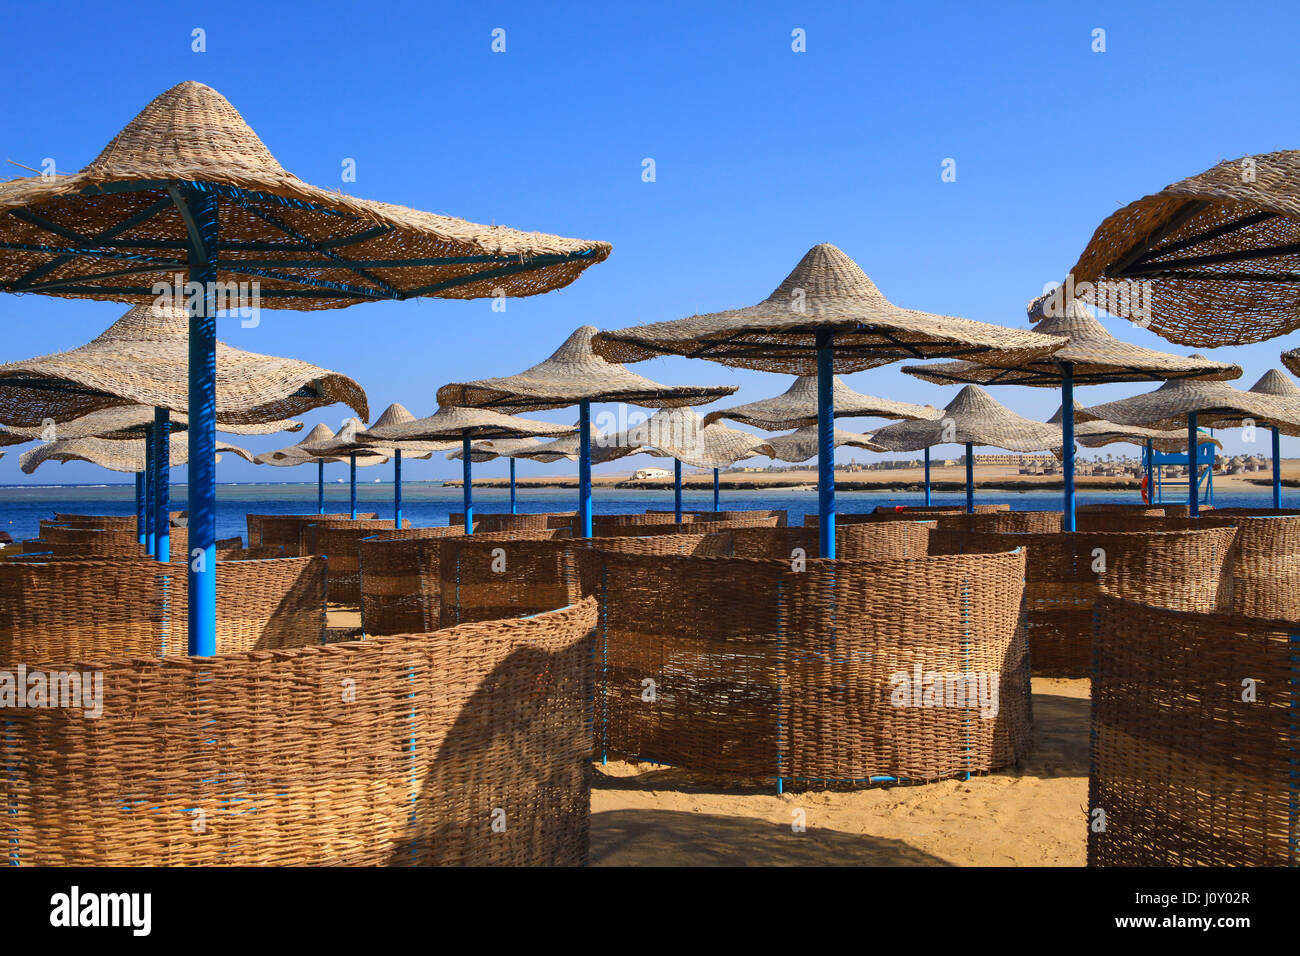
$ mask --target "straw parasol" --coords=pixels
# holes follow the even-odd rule
[[[57,440],[95,437],[109,440],[138,439],[144,437],[155,422],[155,409],[143,406],[121,406],[99,410],[61,423],[53,419],[41,426],[0,426],[0,445],[13,444],[35,440]],[[220,425],[219,431],[243,435],[261,435],[282,432],[298,432],[304,427],[302,422],[286,420],[265,423]],[[171,432],[184,432],[188,426],[188,417],[177,413],[169,422]]]
[[[572,433],[572,426],[519,418],[488,409],[442,406],[433,416],[376,427],[358,435],[364,443],[438,442],[459,439],[462,444],[462,453],[465,530],[469,535],[473,528],[472,463],[471,442],[477,438],[518,438],[534,436],[559,436]]]
[[[889,302],[859,267],[835,245],[814,246],[769,297],[755,306],[598,334],[593,341],[594,351],[612,361],[635,361],[668,354],[707,358],[727,365],[799,375],[818,375],[820,545],[822,557],[834,557],[833,374],[877,367],[898,360],[981,355],[989,365],[1012,366],[1049,354],[1066,344],[1064,339],[975,322],[971,320],[904,309]]]
[[[809,460],[816,456],[818,451],[818,433],[815,425],[810,425],[787,434],[769,437],[766,442],[772,449],[771,457],[778,460],[797,463]],[[836,428],[834,432],[834,442],[836,447],[854,447],[876,452],[888,451],[885,447],[875,442],[872,435],[856,433]]]
[[[1182,429],[1158,429],[1132,425],[1122,425],[1087,416],[1084,407],[1075,402],[1075,413],[1078,424],[1075,433],[1077,443],[1086,447],[1096,448],[1118,443],[1134,444],[1166,453],[1176,453],[1186,449],[1187,436]],[[1199,444],[1211,444],[1222,450],[1222,442],[1202,432],[1198,437]],[[1063,409],[1059,408],[1049,420],[1048,424],[1060,424]],[[1058,454],[1057,458],[1063,458],[1064,454]],[[1086,420],[1081,420],[1081,416],[1086,416]]]
[[[802,375],[796,377],[790,388],[779,396],[725,409],[708,412],[703,418],[706,426],[723,418],[771,431],[815,426],[817,421],[817,383],[815,375]],[[898,420],[935,418],[942,413],[932,405],[920,405],[862,394],[846,386],[838,375],[832,379],[832,397],[835,417],[875,417]]]
[[[1240,367],[1199,357],[1186,358],[1122,342],[1110,334],[1080,300],[1053,292],[1044,294],[1028,303],[1028,314],[1038,332],[1068,337],[1068,345],[1049,356],[1033,359],[1013,368],[996,368],[973,362],[943,363],[925,366],[905,366],[902,371],[933,383],[1010,384],[1061,389],[1063,409],[1067,411],[1062,420],[1064,459],[1064,530],[1075,531],[1074,447],[1076,434],[1073,393],[1076,385],[1186,379],[1211,380],[1234,379],[1241,375]]]
[[[578,512],[583,536],[591,537],[591,450],[585,438],[589,435],[591,402],[617,402],[660,408],[705,404],[734,393],[738,386],[667,386],[652,381],[598,355],[591,346],[597,331],[593,326],[583,326],[574,331],[548,359],[516,375],[445,385],[437,392],[439,404],[503,409],[521,413],[578,405],[580,410],[578,430],[579,494]]]
[[[1300,328],[1300,151],[1287,150],[1229,160],[1135,201],[1109,215],[1099,226],[1066,280],[1075,293],[1118,315],[1127,310],[1114,302],[1123,291],[1138,303],[1133,317],[1169,341],[1191,346],[1216,347],[1261,341]]]
[[[190,651],[201,656],[215,653],[215,424],[218,407],[215,316],[233,282],[259,307],[307,310],[427,296],[459,298],[536,294],[568,285],[588,266],[609,256],[610,245],[465,222],[311,187],[282,168],[236,110],[210,87],[186,81],[158,96],[80,174],[19,179],[0,185],[0,263],[0,288],[21,291],[149,304],[157,300],[156,283],[190,297],[188,397],[184,408],[189,413],[191,546],[203,559],[188,562]]]
[[[541,443],[535,438],[489,439],[474,443],[471,447],[471,462],[478,463],[488,461],[504,456],[509,462],[510,514],[517,512],[516,460],[522,458],[545,463],[549,463],[563,459],[576,460],[579,456],[579,440],[576,434]],[[458,460],[463,458],[463,448],[447,453],[448,460]],[[593,439],[600,438],[600,433],[593,427],[588,430]]]
[[[1285,368],[1293,374],[1300,376],[1300,349],[1292,349],[1281,354],[1281,361]]]
[[[1285,403],[1292,408],[1292,413],[1300,418],[1300,387],[1279,370],[1270,369],[1248,391],[1252,393],[1270,395]],[[1268,424],[1271,434],[1273,508],[1281,509],[1281,476],[1280,427],[1275,424]]]
[[[444,450],[454,444],[449,442],[402,442],[390,444],[394,466],[394,520],[396,528],[402,528],[402,462],[404,453],[414,453],[417,458],[426,459],[431,458],[433,452]],[[399,403],[392,403],[380,416],[374,427],[382,428],[414,421],[414,415]],[[365,444],[355,437],[352,437],[353,447],[350,455],[366,451]],[[342,430],[335,440],[342,441],[347,439]]]
[[[969,385],[962,388],[947,406],[939,420],[905,421],[883,427],[872,436],[872,440],[890,451],[912,451],[940,444],[958,443],[966,446],[967,511],[974,511],[973,446],[978,445],[996,447],[1018,452],[1025,452],[1061,449],[1063,433],[1059,427],[1022,417],[995,400],[982,387]]]
[[[1144,425],[1161,430],[1185,425],[1188,437],[1189,463],[1194,456],[1193,442],[1198,426],[1220,427],[1251,423],[1263,427],[1275,428],[1288,435],[1300,435],[1300,404],[1293,398],[1268,392],[1271,380],[1257,383],[1261,390],[1242,391],[1222,382],[1172,381],[1151,392],[1092,407],[1088,412],[1101,418],[1127,425]],[[1198,481],[1189,481],[1189,505],[1193,516],[1199,514]]]
[[[43,463],[49,461],[85,461],[116,472],[142,472],[145,466],[146,444],[144,439],[116,440],[90,437],[64,440],[46,443],[20,455],[20,469],[29,475]],[[170,438],[170,467],[188,463],[188,447],[184,437],[177,435]],[[217,454],[232,453],[250,462],[254,461],[254,455],[245,449],[223,442],[217,442]]]
[[[312,463],[317,464],[318,514],[324,514],[324,464],[343,461],[345,457],[317,454],[311,450],[334,436],[333,430],[322,423],[316,425],[303,440],[294,445],[258,456],[254,460],[255,464],[289,467]],[[356,455],[356,466],[361,467],[381,464],[389,460],[380,454],[367,453]]]

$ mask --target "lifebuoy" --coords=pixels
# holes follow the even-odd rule
[[[1143,475],[1140,484],[1140,491],[1144,504],[1150,504],[1148,484],[1148,475]]]

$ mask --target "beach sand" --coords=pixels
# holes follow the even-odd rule
[[[612,761],[598,768],[592,800],[592,863],[607,866],[684,866],[739,865],[1084,866],[1086,861],[1086,814],[1088,759],[1089,681],[1034,679],[1034,748],[1020,766],[970,780],[842,792],[811,791],[777,796],[771,786],[723,786],[680,770]],[[793,813],[802,808],[807,831],[792,832]]]

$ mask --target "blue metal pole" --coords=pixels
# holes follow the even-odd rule
[[[1270,429],[1272,433],[1272,448],[1273,470],[1272,480],[1273,498],[1273,509],[1280,509],[1281,481],[1280,466],[1281,462],[1280,453],[1280,439],[1278,427],[1274,426]]]
[[[836,555],[835,538],[834,438],[833,367],[833,338],[831,332],[818,332],[816,338],[817,356],[819,533],[820,555],[824,558],[834,559]]]
[[[1064,489],[1063,516],[1063,531],[1072,532],[1076,530],[1075,455],[1075,419],[1073,393],[1073,363],[1063,363],[1062,394],[1063,467]]]
[[[1149,502],[1156,500],[1156,491],[1154,485],[1154,454],[1153,441],[1149,438],[1145,444],[1145,464],[1147,483],[1147,496]]]
[[[322,516],[325,512],[324,505],[324,460],[320,458],[317,462],[318,466],[318,514]]]
[[[216,653],[216,477],[215,473],[216,429],[215,283],[217,279],[217,241],[218,235],[217,194],[196,189],[169,190],[186,220],[189,234],[188,281],[204,290],[202,296],[192,301],[189,322],[188,414],[188,598],[189,654],[208,657]]]
[[[470,437],[467,433],[462,439],[463,496],[465,534],[472,534],[474,522],[473,511],[472,480],[472,462]]]
[[[145,555],[151,556],[155,553],[156,537],[154,500],[155,488],[155,468],[154,427],[152,423],[146,426],[145,435],[145,453],[146,463],[144,483],[145,502],[144,506],[145,524]]]
[[[582,537],[588,538],[592,537],[592,502],[591,479],[590,426],[590,403],[584,400],[579,403],[579,494],[578,506]]]
[[[402,477],[401,473],[402,459],[402,453],[400,449],[396,449],[394,459],[394,500],[395,528],[401,529],[402,525]]]
[[[135,472],[136,509],[137,525],[137,539],[142,548],[146,545],[147,537],[145,511],[144,472]]]
[[[927,446],[924,450],[924,504],[930,507],[932,503],[931,482],[931,449]]]
[[[678,459],[674,459],[674,503],[675,523],[682,524],[682,462]]]
[[[1197,477],[1198,463],[1197,414],[1193,412],[1188,414],[1187,421],[1189,468],[1188,473],[1189,495],[1189,512],[1191,517],[1199,517],[1199,498]]]
[[[713,468],[713,511],[716,512],[720,511],[720,491],[719,468]]]
[[[356,454],[352,453],[349,457],[350,461],[350,517],[355,520],[357,516],[356,475]]]
[[[509,458],[510,481],[510,512],[512,515],[517,514],[516,471],[516,458]]]
[[[966,509],[967,513],[974,513],[974,487],[973,464],[973,443],[966,443],[965,447],[966,451]]]
[[[170,487],[170,434],[169,409],[155,408],[154,438],[155,442],[156,479],[155,506],[156,547],[155,556],[159,562],[170,562]]]

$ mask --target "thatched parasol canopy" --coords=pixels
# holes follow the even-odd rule
[[[48,461],[85,461],[116,472],[144,472],[146,464],[145,439],[111,440],[99,438],[79,438],[46,443],[20,455],[20,468],[26,474],[31,474],[42,464]],[[188,446],[183,436],[170,436],[170,467],[188,464]],[[232,453],[250,462],[256,461],[253,454],[237,446],[222,442],[216,442],[217,454]]]
[[[642,446],[641,450],[653,455],[673,458],[692,467],[713,469],[727,467],[739,460],[762,454],[771,457],[774,453],[772,446],[755,435],[716,423],[706,426],[695,412],[685,407],[658,411],[645,422],[621,434],[626,436],[615,440],[621,445],[629,447]]]
[[[49,441],[93,437],[115,440],[143,438],[155,421],[155,409],[142,406],[121,406],[101,410],[61,423],[52,420],[39,427],[0,426],[0,445],[14,444],[35,440]],[[222,425],[218,430],[232,434],[255,435],[300,431],[304,425],[300,422],[285,420],[253,425]],[[189,419],[183,413],[170,417],[170,432],[175,433],[186,431]]]
[[[433,296],[459,298],[531,295],[567,286],[587,267],[608,257],[610,244],[486,225],[354,197],[309,185],[283,169],[234,107],[213,88],[185,81],[157,97],[82,171],[73,175],[29,177],[0,184],[0,212],[8,212],[0,236],[7,250],[0,260],[0,283],[8,290],[142,303],[154,301],[153,285],[186,270],[187,227],[175,196],[176,184],[199,184],[219,202],[221,247],[215,280],[222,282],[259,282],[262,307],[308,310],[347,306],[363,301]]]
[[[779,396],[725,409],[708,412],[703,418],[706,425],[722,419],[727,419],[767,430],[796,429],[816,424],[818,412],[817,379],[815,375],[797,376],[790,388]],[[833,380],[832,391],[835,417],[877,417],[898,420],[935,418],[942,413],[931,405],[919,405],[862,394],[848,387],[837,375]]]
[[[325,442],[333,438],[334,432],[322,422],[313,427],[306,437],[296,444],[257,456],[253,463],[288,467],[311,463],[333,463],[347,460],[347,455],[323,455],[310,450],[319,447]],[[388,459],[381,454],[367,452],[357,456],[357,465],[366,466],[385,463]]]
[[[815,425],[801,428],[787,434],[769,437],[766,442],[772,450],[770,455],[775,459],[794,463],[808,461],[818,454],[818,430]],[[837,428],[833,431],[835,447],[854,447],[877,452],[889,450],[874,441],[872,435],[856,433]]]
[[[525,419],[486,409],[442,406],[434,415],[382,427],[373,427],[359,436],[362,441],[373,444],[390,442],[427,441],[434,442],[480,438],[504,438],[538,436],[561,436],[573,433],[574,427],[547,422]]]
[[[1076,421],[1081,422],[1075,428],[1075,438],[1078,444],[1093,448],[1119,443],[1143,445],[1150,441],[1156,450],[1169,453],[1185,452],[1187,448],[1187,433],[1185,428],[1159,429],[1135,425],[1123,425],[1088,416],[1085,420],[1086,411],[1076,401],[1075,406]],[[1221,449],[1222,443],[1208,435],[1200,434],[1198,440],[1200,444],[1212,444]],[[1059,424],[1062,416],[1060,407],[1048,421],[1049,424]]]
[[[1018,452],[1027,452],[1057,449],[1062,446],[1062,431],[1059,427],[1025,418],[998,402],[979,386],[970,385],[963,388],[944,409],[942,417],[936,420],[899,422],[882,428],[872,435],[872,441],[890,451],[912,451],[943,444],[966,444],[996,447]]]
[[[47,417],[65,421],[111,407],[140,406],[163,408],[182,414],[188,411],[188,317],[183,310],[149,304],[134,307],[91,342],[66,352],[0,365],[0,421],[17,426],[39,426]],[[217,429],[279,422],[315,408],[342,402],[364,417],[369,415],[364,389],[351,378],[301,361],[252,353],[218,342],[216,348]]]

